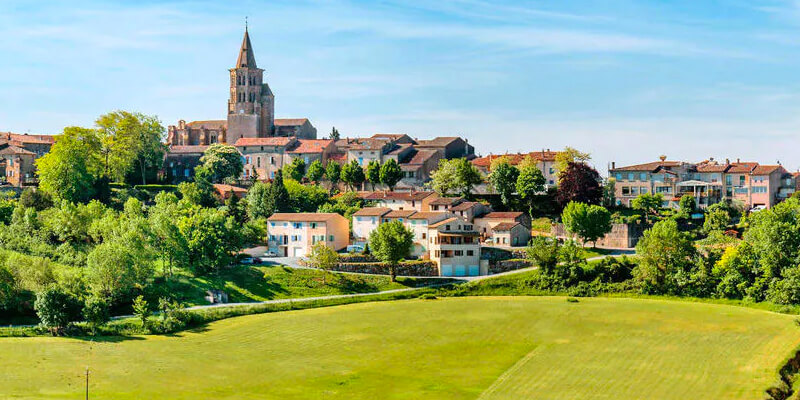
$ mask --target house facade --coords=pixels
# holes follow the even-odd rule
[[[336,251],[346,248],[349,243],[349,221],[337,213],[276,213],[267,219],[268,225],[268,245],[269,249],[276,252],[279,256],[290,257],[302,257],[307,255],[314,244],[322,243]]]
[[[430,259],[438,264],[439,276],[475,276],[487,273],[481,270],[479,233],[475,230],[474,225],[458,217],[451,217],[428,226],[428,238]]]
[[[759,206],[769,208],[795,193],[796,178],[780,165],[762,165],[756,162],[729,161],[718,162],[711,159],[696,163],[669,161],[663,156],[660,161],[642,164],[619,167],[612,163],[608,176],[615,179],[614,188],[615,203],[619,205],[630,206],[634,198],[642,194],[661,194],[664,198],[664,207],[676,207],[681,197],[688,194],[694,196],[698,207],[703,208],[722,201],[733,201],[741,203],[747,208]]]

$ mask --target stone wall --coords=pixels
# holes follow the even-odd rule
[[[438,268],[434,262],[430,261],[417,261],[415,262],[405,262],[398,265],[396,272],[397,276],[423,276],[430,277],[439,276]],[[388,275],[390,274],[388,265],[382,263],[372,262],[374,263],[365,262],[361,263],[341,263],[334,268],[335,271]]]
[[[612,224],[612,230],[602,238],[597,241],[597,246],[601,247],[624,248],[634,248],[646,229],[648,225],[640,224]],[[552,232],[553,236],[561,238],[571,238],[572,234],[568,233],[562,224],[554,224]]]
[[[532,266],[530,261],[526,260],[516,259],[500,261],[494,263],[489,264],[489,274],[495,274],[515,270],[525,268]]]

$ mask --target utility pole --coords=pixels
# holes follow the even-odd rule
[[[88,400],[89,398],[89,368],[87,365],[85,372],[85,400]]]

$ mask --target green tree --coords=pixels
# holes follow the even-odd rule
[[[534,162],[528,163],[521,163],[520,168],[519,175],[516,182],[516,190],[518,194],[528,205],[528,211],[532,218],[536,196],[540,193],[544,192],[546,180],[542,173]]]
[[[147,327],[147,323],[149,318],[152,314],[150,309],[149,304],[141,294],[134,299],[132,304],[134,313],[141,321],[143,327]]]
[[[96,333],[99,327],[107,323],[110,319],[110,312],[108,303],[104,298],[96,296],[90,296],[85,303],[82,312],[84,318],[90,327],[93,333]]]
[[[178,185],[178,191],[181,195],[181,197],[190,203],[203,207],[217,207],[218,202],[215,189],[208,179],[202,173],[196,177],[195,182],[183,182]]]
[[[265,219],[272,215],[274,208],[274,203],[270,195],[271,189],[271,184],[261,182],[257,182],[252,185],[248,191],[245,201],[247,205],[247,214],[251,220],[262,218]]]
[[[526,258],[532,262],[536,266],[538,266],[541,271],[547,275],[551,275],[558,263],[559,245],[558,240],[542,236],[535,236],[529,243],[526,249]]]
[[[30,188],[26,188],[20,195],[18,203],[24,207],[30,207],[40,211],[44,210],[53,206],[53,201],[51,196],[47,193],[43,191]]]
[[[316,212],[320,206],[327,202],[330,198],[328,192],[323,188],[312,185],[305,185],[293,180],[288,180],[284,182],[289,198],[288,202],[289,208],[287,211],[294,212]]]
[[[127,175],[136,169],[140,172],[141,184],[146,184],[146,172],[148,168],[156,169],[160,168],[166,148],[163,142],[164,129],[157,117],[126,111],[116,111],[100,116],[96,121],[101,138],[101,151],[104,167],[104,175],[118,181],[124,180]]]
[[[595,246],[597,240],[606,234],[611,231],[611,216],[609,211],[602,206],[585,204],[576,202],[570,202],[565,208],[562,213],[562,220],[566,229],[580,237],[583,243],[590,242]]]
[[[365,176],[365,180],[371,184],[372,190],[375,190],[376,185],[380,183],[380,175],[381,165],[378,160],[371,160],[364,169]]]
[[[300,158],[294,158],[291,163],[285,165],[283,169],[284,171],[284,175],[288,178],[300,182],[306,173],[306,165],[304,160]]]
[[[437,170],[431,174],[431,180],[428,185],[442,196],[447,196],[447,194],[454,192],[466,197],[470,196],[472,190],[474,186],[483,182],[483,178],[477,168],[470,162],[464,158],[449,159],[444,159],[440,160]]]
[[[591,157],[589,153],[584,153],[572,147],[565,147],[565,149],[557,153],[555,157],[555,170],[559,176],[568,168],[570,163],[584,164],[591,160]]]
[[[63,329],[68,326],[71,321],[75,316],[75,311],[76,304],[75,300],[58,288],[52,286],[36,293],[36,299],[34,304],[34,308],[40,320],[41,325],[46,328],[54,335],[60,334]]]
[[[76,127],[69,127],[64,129],[63,134],[58,136],[56,142],[51,148],[49,152],[35,161],[40,181],[39,188],[57,198],[75,202],[88,201],[95,193],[95,182],[102,171],[102,167],[100,155],[100,141],[96,130]]]
[[[507,157],[501,157],[492,161],[491,171],[488,177],[488,181],[493,188],[500,194],[502,204],[507,207],[511,204],[512,196],[516,189],[516,185],[520,172],[516,167],[512,165]]]
[[[148,216],[148,223],[151,227],[152,239],[152,243],[162,261],[164,268],[165,275],[172,276],[173,266],[185,264],[185,238],[182,234],[178,226],[178,222],[185,212],[176,195],[168,192],[160,192],[155,198],[155,204],[149,209]]]
[[[228,217],[220,210],[204,208],[195,210],[193,213],[182,218],[178,225],[181,232],[186,241],[186,257],[187,265],[196,276],[203,276],[218,272],[222,268],[229,266],[234,261],[234,256],[241,248],[243,241],[242,230],[238,227],[233,219]]]
[[[365,181],[364,171],[355,159],[349,163],[344,165],[341,170],[341,181],[347,184],[350,189],[354,190]]]
[[[680,293],[679,289],[682,284],[677,278],[685,275],[693,268],[696,255],[696,250],[690,238],[685,234],[679,231],[676,220],[669,219],[655,223],[652,228],[645,231],[643,236],[636,245],[636,253],[640,262],[634,271],[635,278],[644,285],[644,291],[652,293]]]
[[[231,191],[228,197],[225,202],[225,211],[227,216],[232,217],[237,224],[241,225],[246,222],[247,218],[246,204],[242,202],[240,198],[236,194]]]
[[[308,180],[318,185],[321,181],[325,173],[325,169],[320,161],[321,160],[314,160],[309,166],[306,173]]]
[[[398,262],[409,255],[413,242],[413,233],[404,226],[402,222],[398,221],[390,221],[382,224],[370,234],[369,243],[373,255],[379,260],[387,264],[390,272],[392,282],[396,282],[396,269]]]
[[[696,201],[695,197],[689,194],[686,194],[680,197],[679,204],[679,208],[680,216],[686,219],[690,218],[691,214],[695,212],[696,208]]]
[[[269,196],[272,203],[272,209],[270,214],[277,212],[287,212],[291,210],[290,197],[286,186],[284,185],[283,176],[280,170],[278,170],[275,175],[274,179],[270,186]]]
[[[135,245],[136,239],[125,240],[121,238],[107,241],[95,247],[87,256],[87,277],[90,285],[94,292],[113,301],[118,300],[132,292],[134,288],[144,286],[152,275],[152,255],[139,245]]]
[[[195,169],[196,175],[201,174],[205,176],[211,183],[217,183],[231,179],[236,179],[243,173],[243,165],[241,155],[234,146],[216,143],[209,146],[205,151],[200,159],[201,164]]]
[[[334,127],[333,126],[329,137],[330,139],[335,141],[340,139],[340,134],[338,130]]]
[[[397,162],[393,159],[388,159],[381,167],[379,173],[379,178],[380,182],[387,186],[391,192],[393,191],[398,182],[402,179],[403,175],[403,171]]]
[[[325,174],[325,179],[330,182],[331,186],[330,187],[330,191],[332,192],[341,178],[341,165],[333,161],[329,161],[326,167]]]
[[[658,216],[658,212],[661,208],[663,203],[663,197],[660,193],[654,194],[645,193],[638,196],[632,201],[631,205],[634,210],[641,211],[647,222],[650,223],[654,218]]]
[[[616,194],[615,196],[616,184],[616,179],[613,177],[609,177],[605,182],[603,189],[603,205],[607,207],[611,207],[615,206]]]
[[[708,207],[705,214],[705,218],[703,226],[703,230],[707,233],[716,230],[725,230],[731,223],[731,218],[727,210],[717,207]]]
[[[308,255],[307,256],[307,262],[309,266],[320,269],[325,271],[329,271],[335,268],[339,262],[338,254],[332,249],[322,242],[318,242],[312,246]]]

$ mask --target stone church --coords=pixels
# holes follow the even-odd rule
[[[187,122],[180,120],[177,126],[169,125],[167,143],[171,149],[181,152],[177,147],[188,146],[206,146],[216,143],[225,143],[233,145],[239,138],[260,138],[280,136],[285,137],[293,136],[302,139],[316,139],[317,135],[316,129],[307,118],[275,119],[274,112],[275,97],[264,77],[264,69],[258,68],[247,29],[246,29],[235,67],[230,69],[230,91],[227,108],[227,120],[212,120]],[[194,152],[205,149],[194,147]]]

